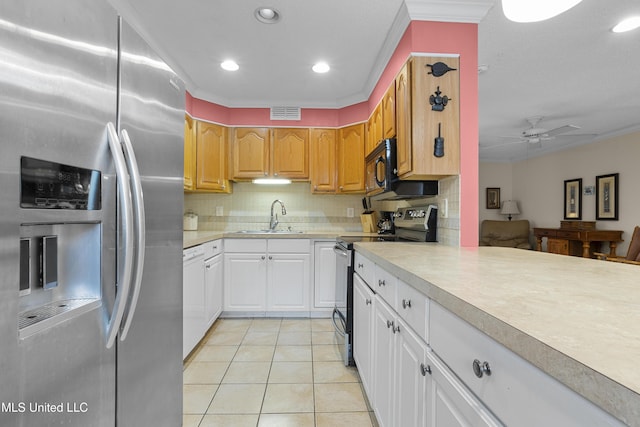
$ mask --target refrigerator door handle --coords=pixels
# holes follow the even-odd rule
[[[145,249],[146,243],[145,238],[146,234],[145,227],[145,213],[141,179],[137,162],[131,141],[127,131],[123,129],[121,133],[125,157],[130,175],[133,195],[133,213],[134,219],[136,248],[134,269],[132,277],[133,288],[128,310],[125,317],[124,324],[119,335],[121,341],[124,341],[131,326],[140,293],[144,266]]]
[[[114,163],[116,174],[118,191],[119,207],[121,211],[121,228],[123,243],[123,263],[120,283],[115,285],[119,288],[116,294],[113,311],[107,326],[107,336],[106,347],[111,348],[115,342],[125,310],[129,293],[131,278],[133,258],[132,254],[134,233],[132,228],[133,222],[133,215],[131,205],[131,194],[129,184],[130,179],[121,145],[115,127],[110,121],[107,125],[107,132],[108,140]]]

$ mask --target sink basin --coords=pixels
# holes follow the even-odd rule
[[[302,231],[284,230],[240,230],[242,231],[237,231],[237,233],[246,234],[299,234],[303,233]]]

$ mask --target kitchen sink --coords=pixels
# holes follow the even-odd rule
[[[235,233],[246,234],[300,234],[304,232],[302,231],[284,230],[240,230],[242,231],[238,231]]]

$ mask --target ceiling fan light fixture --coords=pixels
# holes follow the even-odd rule
[[[312,68],[314,72],[322,74],[322,73],[326,73],[330,70],[330,66],[325,62],[319,62],[315,64],[314,64]]]
[[[612,28],[612,32],[619,33],[630,31],[640,27],[640,16],[633,16],[620,21],[617,25]]]
[[[259,7],[254,11],[254,15],[258,21],[267,24],[273,24],[279,21],[280,17],[280,13],[276,9],[269,7]]]
[[[504,15],[511,21],[524,23],[529,22],[536,22],[546,20],[558,15],[572,8],[583,0],[502,0],[502,6]]]
[[[221,68],[227,71],[237,71],[239,68],[239,66],[235,61],[231,60],[225,60],[220,64]]]

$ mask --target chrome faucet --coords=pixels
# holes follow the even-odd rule
[[[271,206],[270,217],[270,231],[274,231],[278,224],[279,223],[277,213],[274,214],[274,207],[277,202],[281,205],[281,209],[282,215],[286,215],[286,209],[284,204],[281,200],[277,199],[275,200],[274,200]]]

